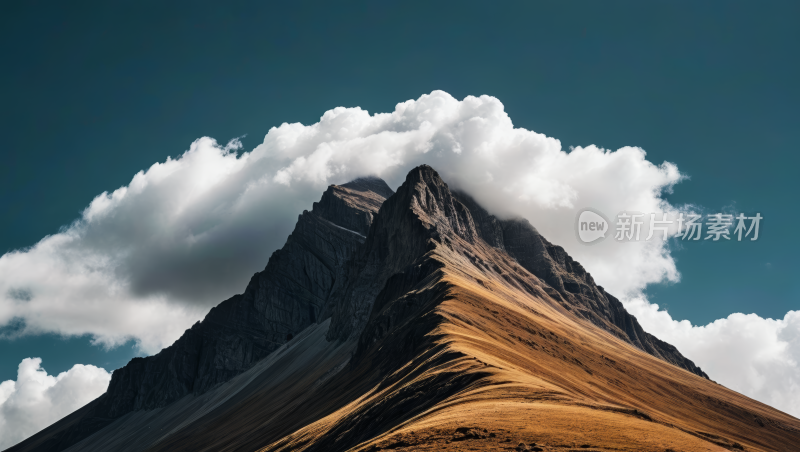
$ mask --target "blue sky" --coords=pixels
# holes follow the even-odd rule
[[[672,316],[700,326],[738,311],[776,319],[800,306],[796,233],[800,217],[792,202],[798,192],[796,134],[800,125],[799,9],[794,3],[697,2],[534,2],[504,3],[501,8],[478,2],[437,3],[389,2],[329,4],[301,2],[279,5],[132,2],[67,8],[63,4],[43,2],[4,6],[0,19],[1,95],[0,194],[0,253],[27,247],[75,220],[96,195],[129,184],[134,174],[168,158],[180,156],[197,137],[210,136],[222,143],[239,136],[246,152],[258,145],[271,127],[287,122],[315,123],[331,107],[359,107],[372,113],[393,111],[397,103],[440,89],[459,99],[486,94],[499,98],[514,125],[558,138],[564,147],[596,145],[611,150],[639,145],[652,163],[673,162],[688,177],[666,197],[672,205],[695,204],[711,212],[729,209],[765,217],[758,242],[691,243],[672,250],[682,281],[648,286],[648,299],[668,309]],[[57,374],[80,362],[115,370],[137,353],[131,343],[107,350],[85,337],[63,338],[51,333],[0,340],[0,381],[16,378],[21,359],[40,356],[49,374]]]

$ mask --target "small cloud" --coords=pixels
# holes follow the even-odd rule
[[[98,397],[106,391],[112,374],[96,366],[76,364],[71,369],[56,376],[49,375],[41,366],[42,358],[26,358],[19,364],[17,380],[8,380],[0,383],[0,449],[4,450],[18,443]]]

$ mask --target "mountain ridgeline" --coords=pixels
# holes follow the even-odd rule
[[[645,332],[634,317],[559,246],[550,243],[524,218],[501,219],[492,215],[466,193],[452,191],[433,168],[423,165],[412,170],[395,194],[380,178],[363,178],[329,187],[310,211],[303,212],[283,248],[272,254],[265,270],[254,275],[243,293],[222,302],[173,344],[152,357],[138,358],[114,372],[107,393],[9,451],[271,450],[445,450],[457,447],[456,440],[475,440],[477,450],[499,447],[501,437],[526,434],[543,438],[537,450],[558,450],[579,439],[574,427],[566,427],[575,417],[597,427],[592,450],[651,450],[652,444],[680,444],[683,450],[706,450],[705,446],[776,450],[800,440],[800,421],[710,382],[706,374],[674,347]],[[534,402],[539,416],[552,421],[546,429],[527,422]],[[614,433],[620,429],[640,429],[642,434],[619,439]],[[477,416],[487,421],[497,433],[473,426]],[[450,411],[455,406],[476,411],[465,417]]]

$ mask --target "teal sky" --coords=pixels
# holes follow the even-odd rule
[[[673,161],[688,177],[668,198],[672,204],[694,203],[712,212],[728,209],[764,216],[758,242],[691,243],[674,252],[682,282],[648,288],[650,300],[668,308],[673,317],[703,324],[739,311],[775,318],[800,307],[800,293],[797,231],[800,215],[796,208],[800,92],[800,4],[793,2],[506,2],[497,4],[461,2],[362,2],[204,5],[200,2],[125,2],[77,7],[55,2],[27,2],[0,6],[0,134],[0,253],[26,247],[73,221],[97,194],[126,185],[137,171],[181,153],[198,137],[211,136],[223,142],[242,135],[245,150],[253,149],[271,127],[286,122],[314,123],[329,108],[359,106],[373,113],[391,111],[397,103],[441,88],[457,98],[485,94],[500,98],[515,125],[559,138],[565,147],[594,144],[611,150],[628,145],[644,147],[651,162]],[[135,354],[131,345],[106,352],[85,337],[66,339],[47,335],[0,341],[0,381],[15,378],[17,365],[24,357],[41,356],[50,375],[80,363],[117,369]]]

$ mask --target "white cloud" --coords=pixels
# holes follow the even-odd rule
[[[800,416],[800,311],[791,311],[782,319],[765,319],[753,314],[736,313],[703,326],[694,326],[688,321],[675,321],[667,312],[658,310],[658,305],[649,303],[641,298],[635,298],[625,303],[627,309],[637,317],[645,330],[674,345],[685,355],[700,365],[712,379],[732,389],[796,416]]]
[[[16,444],[103,394],[106,390],[112,375],[103,369],[93,366],[76,364],[71,369],[56,376],[49,375],[41,366],[41,358],[26,358],[19,364],[17,381],[10,380],[0,383],[0,451]]]
[[[670,205],[661,196],[684,178],[674,163],[651,163],[641,148],[627,147],[612,151],[590,146],[564,150],[557,139],[513,126],[500,101],[489,96],[468,97],[460,102],[441,90],[398,104],[393,112],[372,115],[359,108],[336,108],[325,113],[317,124],[285,124],[270,130],[259,147],[240,154],[237,140],[223,147],[210,138],[198,139],[180,158],[159,163],[136,175],[128,186],[96,197],[75,223],[29,248],[0,256],[0,326],[20,320],[24,326],[17,334],[52,332],[69,335],[90,334],[101,344],[114,345],[134,337],[145,351],[153,352],[170,343],[223,298],[242,291],[253,272],[263,268],[271,252],[283,244],[298,214],[317,200],[328,183],[342,183],[362,175],[378,175],[397,188],[412,167],[424,163],[434,166],[451,186],[468,191],[482,204],[499,215],[523,215],[549,240],[564,247],[610,292],[625,300],[640,300],[641,305],[629,304],[638,315],[653,314],[642,322],[659,337],[675,344],[716,379],[746,394],[764,399],[771,390],[800,395],[791,378],[764,371],[764,352],[791,370],[800,350],[797,321],[732,316],[721,323],[697,328],[676,323],[637,298],[649,283],[679,280],[679,273],[664,241],[655,240],[621,244],[610,238],[590,247],[578,244],[573,227],[578,210],[589,206],[613,217],[621,211],[676,213],[684,207]],[[714,372],[737,374],[716,359],[736,348],[719,338],[744,325],[756,331],[771,331],[772,342],[751,341],[764,347],[741,359],[740,372],[754,377],[725,377]],[[703,350],[690,336],[706,338]]]

